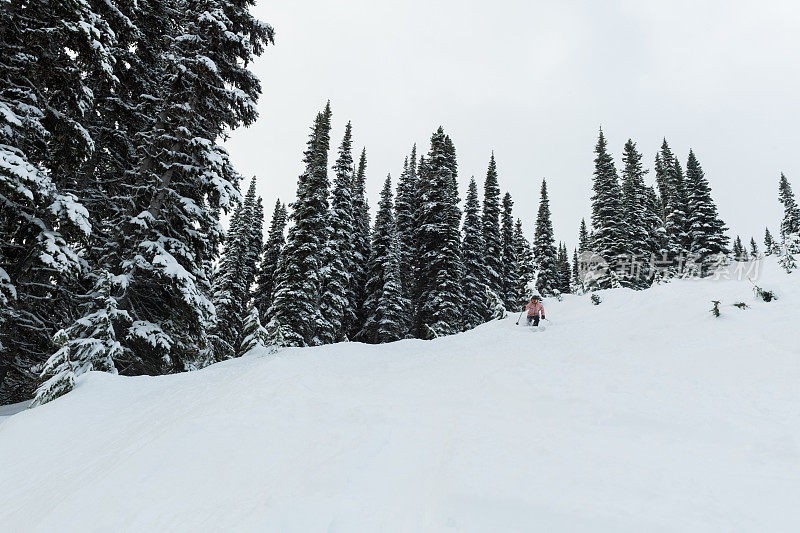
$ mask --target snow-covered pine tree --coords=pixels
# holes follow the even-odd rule
[[[668,245],[667,240],[666,230],[663,218],[663,210],[661,202],[653,186],[647,186],[645,189],[646,198],[645,205],[645,223],[648,233],[648,252],[649,256],[645,259],[654,259],[654,255],[661,259],[666,254]],[[650,279],[652,280],[654,273],[650,271]]]
[[[751,237],[750,244],[750,257],[753,259],[758,259],[759,255],[759,250],[756,242],[754,238],[755,237]]]
[[[765,247],[765,255],[772,255],[777,252],[777,244],[773,238],[768,228],[766,228],[765,231],[764,243]]]
[[[500,233],[501,239],[501,266],[502,296],[506,309],[516,309],[519,297],[516,293],[518,274],[516,270],[516,260],[514,247],[513,230],[514,219],[513,218],[513,199],[507,191],[503,197],[502,204]]]
[[[525,238],[521,220],[517,218],[514,227],[513,242],[515,258],[515,270],[517,277],[516,285],[513,292],[516,299],[514,309],[522,308],[532,296],[532,292],[530,285],[534,279],[536,272],[536,266],[532,248],[528,240]]]
[[[453,212],[458,199],[454,194],[453,157],[447,137],[441,127],[431,136],[431,146],[418,175],[420,204],[415,217],[417,252],[416,266],[418,289],[417,304],[417,333],[422,338],[452,334],[460,330],[462,321],[460,307],[462,299],[461,287],[460,226],[453,226]]]
[[[572,271],[566,246],[564,243],[560,243],[558,250],[558,262],[559,278],[558,291],[562,294],[566,294],[571,292],[571,285]]]
[[[24,2],[2,2],[0,9],[0,176],[0,293],[0,382],[0,404],[21,401],[30,397],[38,383],[38,375],[32,368],[45,362],[56,348],[52,340],[53,334],[69,323],[76,310],[79,277],[89,271],[82,253],[92,230],[87,209],[75,192],[82,164],[99,150],[86,126],[98,96],[91,88],[107,92],[119,85],[113,73],[114,57],[110,50],[116,45],[116,35],[98,11],[104,7],[93,2],[56,2],[33,0]]]
[[[582,293],[583,287],[583,281],[580,275],[580,271],[578,251],[576,247],[573,251],[573,256],[571,268],[572,268],[571,285],[571,292]]]
[[[235,188],[239,179],[219,141],[231,129],[252,123],[257,115],[255,103],[260,92],[260,82],[248,69],[253,60],[273,38],[273,28],[252,18],[249,3],[224,0],[182,3],[169,13],[175,24],[152,74],[151,92],[139,102],[151,120],[137,132],[133,170],[129,173],[131,193],[114,219],[106,222],[120,231],[110,239],[109,252],[109,270],[126,284],[118,304],[134,318],[125,335],[118,335],[132,361],[126,366],[129,373],[160,373],[195,368],[211,361],[207,333],[216,316],[211,300],[210,276],[222,233],[219,216],[239,196]]]
[[[747,261],[747,252],[741,240],[740,236],[737,236],[734,241],[732,252],[734,260],[739,261]]]
[[[391,176],[387,176],[381,197],[373,231],[366,289],[367,296],[364,306],[366,319],[359,337],[363,341],[371,343],[383,343],[398,340],[405,336],[407,321],[403,315],[407,312],[408,305],[403,296],[400,277],[399,250],[396,225],[393,212]]]
[[[787,272],[791,272],[797,268],[797,261],[795,256],[800,252],[800,209],[797,204],[791,186],[782,172],[779,184],[779,200],[784,208],[784,215],[781,225],[781,234],[782,240],[779,255],[781,256],[779,261],[781,265]]]
[[[319,302],[321,287],[320,271],[322,267],[324,247],[328,237],[328,191],[329,185],[327,172],[331,113],[329,103],[317,116],[309,138],[304,156],[305,170],[298,179],[297,197],[292,206],[294,224],[289,230],[286,244],[279,260],[272,305],[268,313],[269,321],[266,328],[269,332],[281,332],[283,346],[304,346],[317,344],[320,321]]]
[[[356,319],[348,333],[348,338],[355,338],[363,326],[365,318],[363,306],[366,296],[367,269],[370,256],[370,217],[365,188],[367,159],[366,150],[362,148],[356,172],[353,177],[353,182],[351,190],[353,210],[352,257],[352,268],[348,293],[349,306],[356,314]]]
[[[87,314],[67,328],[55,334],[55,343],[60,347],[48,360],[42,370],[43,381],[36,391],[33,405],[39,405],[50,401],[68,392],[74,388],[76,377],[91,370],[110,372],[116,374],[115,360],[121,358],[123,350],[116,336],[115,327],[124,330],[124,326],[132,320],[126,311],[118,309],[116,299],[112,295],[113,280],[109,273],[103,273],[98,279],[95,289],[91,296],[93,301],[92,312]]]
[[[728,247],[729,238],[725,235],[726,227],[718,215],[716,206],[711,196],[711,190],[702,168],[693,151],[690,150],[687,163],[686,180],[686,188],[688,192],[688,205],[690,230],[689,234],[690,240],[689,252],[694,255],[698,255],[705,274],[708,266],[718,263],[720,255],[727,256],[729,252]]]
[[[395,216],[398,236],[400,271],[404,299],[409,303],[409,307],[404,314],[408,328],[412,329],[413,301],[416,290],[415,278],[413,265],[416,253],[415,246],[415,233],[414,216],[418,208],[417,183],[417,165],[416,144],[414,144],[409,157],[404,161],[403,170],[398,181],[395,205]]]
[[[491,311],[488,306],[488,299],[484,258],[484,247],[480,209],[477,186],[474,177],[470,181],[466,198],[462,232],[463,238],[461,247],[464,270],[462,281],[463,293],[463,316],[465,329],[470,329],[487,321],[491,315]]]
[[[624,146],[623,157],[624,169],[622,175],[622,190],[623,198],[622,203],[628,223],[627,244],[627,253],[631,263],[631,267],[626,274],[625,283],[631,287],[639,289],[648,287],[650,275],[648,269],[651,250],[649,240],[650,235],[647,208],[647,194],[644,177],[648,170],[643,169],[641,161],[642,156],[638,151],[634,142],[630,138]]]
[[[555,244],[546,182],[543,178],[540,193],[540,199],[533,245],[533,252],[538,272],[537,289],[542,296],[554,295],[558,290],[560,277],[558,262],[558,253]]]
[[[582,254],[583,253],[590,250],[591,246],[590,238],[586,223],[583,217],[580,224],[578,240],[578,253]]]
[[[349,332],[357,319],[356,311],[350,305],[348,295],[351,273],[353,269],[353,248],[351,240],[354,226],[352,194],[351,190],[353,178],[352,135],[351,123],[347,122],[344,137],[340,146],[337,160],[333,167],[335,174],[334,184],[331,196],[331,206],[329,216],[329,235],[323,252],[322,275],[322,294],[320,302],[322,317],[319,333],[320,343],[325,344],[346,340]]]
[[[211,329],[210,336],[214,359],[218,361],[241,355],[241,344],[243,337],[243,324],[249,313],[250,288],[254,282],[262,245],[263,211],[260,207],[260,198],[256,197],[255,189],[256,181],[253,177],[243,202],[234,213],[224,245],[223,255],[213,281],[213,301],[216,312],[216,321]]]
[[[677,159],[673,154],[665,138],[662,143],[661,151],[656,158],[656,179],[664,212],[663,216],[668,244],[668,255],[677,265],[680,257],[688,254],[689,235],[686,230],[688,226],[687,209],[687,195],[681,167]]]
[[[498,176],[494,154],[492,152],[484,185],[484,191],[482,215],[482,233],[484,245],[484,262],[486,269],[486,280],[487,288],[501,298],[503,293],[502,275],[503,271],[502,258],[502,240],[500,226],[500,190],[498,182]]]
[[[607,269],[596,273],[592,280],[591,288],[609,288],[620,284],[617,274],[619,262],[626,252],[626,236],[628,231],[622,204],[622,193],[613,159],[607,150],[607,143],[601,128],[595,150],[596,155],[593,185],[592,210],[592,224],[594,231],[592,242],[593,250],[601,256],[607,265]]]
[[[258,310],[261,323],[266,321],[269,308],[272,303],[272,298],[279,259],[285,243],[285,230],[288,213],[285,205],[278,199],[273,212],[262,259],[256,276],[256,286],[253,297],[253,306]]]
[[[779,182],[779,200],[784,208],[784,215],[781,224],[781,236],[785,239],[788,235],[800,234],[800,207],[798,207],[795,197],[790,184],[785,175],[782,172]]]
[[[266,329],[261,324],[258,310],[252,305],[244,321],[242,335],[242,340],[240,349],[241,355],[243,355],[254,348],[267,346],[269,342],[269,336]]]

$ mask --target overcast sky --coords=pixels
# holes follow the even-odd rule
[[[396,179],[413,142],[426,152],[431,133],[441,124],[456,144],[462,199],[471,175],[482,185],[491,151],[496,153],[501,189],[510,191],[529,238],[533,235],[541,178],[548,180],[556,238],[574,246],[580,217],[589,218],[593,155],[598,129],[602,124],[619,170],[622,147],[629,137],[638,143],[649,169],[664,136],[684,163],[690,147],[695,151],[709,179],[722,216],[733,232],[762,241],[765,224],[776,233],[782,211],[777,201],[777,181],[782,170],[800,194],[800,5],[795,1],[609,0],[597,1],[346,0],[259,1],[255,16],[275,26],[276,42],[252,66],[264,85],[257,124],[234,132],[226,145],[238,170],[246,177],[256,175],[269,217],[276,198],[293,201],[309,126],[328,98],[333,110],[332,163],[347,120],[352,120],[356,146],[368,148],[368,197],[373,210],[387,172]]]

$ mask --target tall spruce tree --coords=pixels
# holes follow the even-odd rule
[[[626,237],[628,230],[623,211],[621,190],[614,162],[607,150],[607,143],[601,128],[595,150],[596,155],[593,188],[594,194],[592,198],[592,224],[594,231],[592,242],[593,249],[606,263],[607,269],[598,271],[592,280],[592,288],[608,288],[621,284],[617,274],[619,264],[626,251]]]
[[[399,257],[403,295],[410,307],[406,311],[405,315],[409,320],[414,311],[411,303],[416,292],[414,271],[413,266],[416,253],[414,237],[415,233],[414,216],[418,208],[417,183],[417,167],[416,144],[412,148],[410,156],[404,161],[403,170],[398,181],[395,205],[395,215],[397,228],[399,248]],[[410,319],[407,325],[411,327]]]
[[[418,336],[427,338],[455,333],[460,330],[462,321],[459,310],[462,298],[461,287],[460,229],[458,225],[454,226],[454,213],[457,208],[457,198],[454,194],[454,160],[448,139],[441,127],[431,136],[431,147],[419,174],[419,207],[415,218],[417,251],[418,292],[417,303]]]
[[[364,304],[366,320],[358,338],[371,343],[382,343],[395,341],[404,337],[407,329],[404,315],[407,311],[408,305],[403,296],[400,277],[399,248],[396,225],[393,212],[391,176],[388,176],[384,185],[372,235],[371,255],[369,260],[368,277],[366,288],[367,297]]]
[[[578,292],[580,293],[583,289],[583,281],[580,272],[579,257],[577,247],[573,251],[572,269],[571,286],[571,292]]]
[[[366,298],[365,286],[367,281],[367,272],[370,255],[370,218],[368,205],[366,197],[366,170],[367,162],[366,149],[362,149],[356,171],[353,177],[352,192],[353,220],[352,247],[352,266],[348,293],[349,307],[357,315],[354,323],[350,325],[349,338],[355,338],[363,325],[365,318],[363,306]]]
[[[795,197],[790,184],[785,175],[782,172],[779,182],[779,200],[784,208],[784,215],[781,224],[781,235],[784,240],[788,236],[800,233],[800,207],[798,207]]]
[[[741,240],[740,236],[737,236],[734,241],[732,252],[735,261],[747,261],[747,252]]]
[[[627,241],[626,245],[631,264],[626,274],[626,281],[629,286],[636,288],[643,288],[649,285],[648,261],[651,253],[650,236],[647,200],[647,193],[644,177],[647,172],[642,166],[641,162],[642,156],[638,151],[634,142],[630,138],[625,145],[623,155],[624,170],[622,176],[622,188],[623,198],[622,203],[628,223]]]
[[[353,205],[351,189],[353,177],[352,138],[352,124],[348,121],[337,160],[333,167],[335,178],[331,198],[331,207],[328,219],[329,234],[323,253],[324,260],[322,268],[322,292],[320,303],[322,318],[319,334],[320,342],[324,344],[346,340],[348,331],[352,330],[357,320],[356,310],[351,306],[348,296],[351,274],[354,268],[352,238],[354,226]]]
[[[83,97],[94,95],[95,101],[79,109],[87,124],[78,131],[79,138],[103,141],[103,149],[82,160],[81,168],[69,169],[71,186],[87,200],[95,227],[103,229],[90,238],[82,255],[90,266],[82,286],[93,286],[109,272],[114,286],[108,291],[116,307],[133,319],[115,334],[122,349],[115,352],[115,364],[128,373],[159,373],[196,368],[212,360],[207,333],[215,320],[210,279],[222,234],[219,213],[232,205],[239,178],[218,142],[230,129],[250,124],[256,119],[255,102],[260,92],[260,84],[247,67],[272,38],[272,29],[249,15],[249,4],[209,0],[203,3],[186,3],[175,9],[149,3],[97,4],[114,24],[119,41],[111,49],[116,59],[101,70],[121,83],[111,91],[94,69],[81,66],[77,79],[85,80],[88,87]],[[76,327],[66,326],[65,331],[77,331],[99,313],[100,298],[85,298],[86,304],[68,316]],[[91,25],[75,24],[69,31],[95,39]],[[69,57],[65,42],[55,38],[54,43]],[[97,54],[103,46],[99,42],[91,45]]]
[[[486,280],[487,288],[501,298],[503,293],[502,276],[503,271],[502,260],[502,241],[500,225],[500,190],[498,182],[498,176],[494,154],[492,152],[484,185],[484,191],[482,217],[482,231],[484,246],[484,259],[486,270]]]
[[[674,155],[664,138],[660,153],[656,159],[656,177],[663,209],[663,218],[666,232],[668,253],[674,264],[678,264],[679,257],[687,255],[690,238],[687,231],[688,226],[687,205],[687,193],[680,164]]]
[[[559,289],[559,271],[557,253],[554,237],[546,182],[543,178],[540,193],[540,199],[533,246],[533,251],[538,272],[537,289],[542,296],[554,295]]]
[[[473,177],[469,184],[465,205],[465,211],[462,231],[463,239],[461,246],[464,270],[464,274],[462,282],[463,290],[463,316],[465,329],[471,329],[488,320],[490,316],[490,310],[488,306],[488,300],[484,251],[485,249],[483,238],[481,217],[477,186]]]
[[[773,238],[768,228],[766,228],[765,231],[764,243],[765,249],[765,255],[771,255],[777,252],[777,244]]]
[[[751,237],[750,244],[750,257],[753,259],[758,259],[759,255],[759,250],[756,242],[754,238],[755,237]]]
[[[725,235],[726,227],[718,215],[716,206],[713,201],[710,187],[698,160],[693,151],[690,151],[687,164],[686,179],[686,188],[688,192],[689,222],[690,229],[689,234],[690,241],[689,252],[698,257],[705,270],[709,266],[718,262],[718,257],[729,253],[728,246],[729,238]]]
[[[120,86],[114,75],[114,50],[118,36],[95,8],[103,8],[86,2],[55,2],[33,0],[26,2],[2,2],[0,13],[0,295],[0,404],[25,400],[31,396],[38,380],[34,367],[43,363],[58,348],[51,337],[87,306],[76,306],[74,284],[90,270],[82,254],[93,230],[90,215],[75,187],[76,178],[84,161],[100,150],[88,129],[87,113],[93,113],[98,98]]]
[[[518,277],[514,246],[513,231],[514,220],[513,217],[513,199],[507,191],[503,197],[502,204],[500,233],[501,239],[501,275],[502,295],[503,301],[507,309],[516,309],[518,298],[516,294],[516,289]]]
[[[591,246],[590,238],[586,223],[584,218],[582,217],[579,229],[578,242],[578,252],[582,254],[583,253],[590,250]]]
[[[216,312],[216,320],[210,332],[214,359],[220,361],[240,355],[243,325],[249,311],[250,289],[255,277],[262,245],[261,238],[261,230],[263,222],[263,213],[259,212],[255,189],[256,181],[253,177],[243,202],[234,213],[225,242],[222,259],[213,280],[213,301]]]
[[[269,312],[269,323],[266,328],[272,336],[279,332],[283,346],[304,346],[318,344],[321,318],[318,310],[321,287],[320,271],[322,267],[324,249],[328,236],[328,177],[327,172],[331,113],[329,103],[323,112],[318,113],[308,141],[304,157],[306,168],[299,178],[296,201],[292,204],[294,225],[289,229],[287,241],[279,262],[272,305]]]
[[[530,286],[534,278],[536,271],[535,261],[531,245],[524,235],[521,221],[519,218],[515,221],[513,240],[515,259],[515,270],[517,278],[513,293],[515,300],[515,304],[514,309],[519,309],[524,306],[528,299],[532,296]]]
[[[266,323],[269,308],[272,304],[272,300],[279,259],[285,243],[285,229],[288,215],[286,206],[278,199],[273,212],[262,259],[258,271],[253,300],[253,305],[258,311],[260,323]]]
[[[557,261],[559,274],[557,290],[562,294],[567,294],[571,292],[571,282],[572,272],[567,249],[565,243],[560,243],[558,249],[558,259]]]

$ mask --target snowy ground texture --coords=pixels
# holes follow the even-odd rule
[[[764,271],[758,284],[776,291],[780,300],[770,303],[756,301],[749,281],[678,281],[642,292],[619,290],[602,292],[603,303],[593,307],[586,296],[544,302],[553,324],[541,332],[515,325],[516,315],[463,334],[430,342],[406,341],[380,346],[349,344],[250,355],[196,372],[173,376],[126,378],[97,373],[84,376],[76,390],[56,402],[0,419],[0,528],[6,531],[607,531],[800,531],[800,272],[787,277],[773,267]],[[708,313],[714,298],[723,301],[719,320]],[[751,305],[746,311],[731,306],[738,300]]]

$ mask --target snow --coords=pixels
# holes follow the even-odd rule
[[[269,356],[264,349],[196,372],[157,377],[124,377],[94,372],[79,377],[75,391],[51,403],[14,415],[0,425],[0,522],[5,530],[260,531],[799,531],[800,523],[800,351],[796,329],[800,311],[800,274],[783,274],[771,257],[755,281],[761,288],[777,291],[778,301],[758,301],[748,280],[677,281],[640,292],[618,289],[603,291],[601,305],[591,305],[588,294],[543,302],[552,324],[539,333],[514,324],[515,315],[462,334],[429,341],[410,340],[379,346],[344,343],[317,348],[288,349]],[[711,316],[711,300],[721,300],[721,318]],[[743,311],[732,305],[741,300],[751,307]]]

